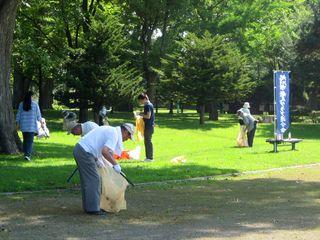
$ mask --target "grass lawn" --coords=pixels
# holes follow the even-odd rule
[[[273,124],[259,124],[257,130],[253,149],[235,147],[239,127],[233,116],[222,115],[218,122],[208,122],[203,126],[199,127],[197,114],[193,111],[182,114],[177,114],[172,117],[162,111],[156,118],[157,125],[153,139],[155,152],[155,163],[145,163],[141,161],[121,161],[122,170],[135,182],[161,181],[171,179],[184,179],[194,177],[264,169],[320,162],[320,124],[293,124],[291,131],[293,137],[304,138],[303,142],[297,144],[297,151],[291,151],[291,146],[281,146],[277,154],[272,153],[272,145],[266,143],[265,139],[273,136]],[[51,133],[50,139],[36,140],[34,147],[36,154],[31,162],[27,162],[20,156],[0,155],[0,192],[13,191],[34,190],[54,188],[64,188],[70,185],[65,181],[75,167],[75,163],[72,154],[73,147],[80,138],[66,134],[62,129],[62,120],[59,111],[49,111],[44,114]],[[133,121],[131,113],[116,113],[110,116],[110,125],[117,125],[122,122]],[[169,161],[173,158],[182,155],[188,160],[185,164],[174,165]],[[132,149],[137,145],[143,146],[143,142],[129,142],[125,144],[127,149]],[[79,183],[78,173],[73,179],[71,185]],[[144,159],[144,150],[140,158]]]

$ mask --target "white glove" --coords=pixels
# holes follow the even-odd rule
[[[117,164],[113,166],[113,169],[118,173],[122,172],[121,171],[121,168],[119,164]]]

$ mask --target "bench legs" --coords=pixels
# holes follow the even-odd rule
[[[292,143],[292,150],[296,150],[295,147],[295,143]]]
[[[274,144],[274,153],[278,152],[277,151],[277,142],[274,142],[273,146]]]

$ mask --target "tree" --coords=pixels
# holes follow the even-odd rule
[[[60,89],[56,94],[59,101],[68,106],[73,107],[80,107],[80,110],[92,107],[94,115],[94,119],[98,122],[98,115],[99,111],[104,104],[115,105],[120,96],[123,98],[127,97],[131,98],[138,91],[140,80],[136,70],[128,61],[123,59],[130,53],[126,50],[129,40],[123,30],[123,26],[119,21],[117,9],[113,6],[107,4],[98,9],[93,12],[88,13],[90,17],[83,28],[83,34],[80,34],[76,40],[72,40],[68,45],[73,47],[69,49],[69,58],[66,62],[66,73]],[[80,112],[80,121],[85,121],[87,120]],[[64,26],[68,26],[73,22],[69,22]]]
[[[15,39],[13,50],[14,81],[13,84],[13,104],[16,109],[28,89],[31,88],[39,92],[39,105],[41,110],[52,107],[53,97],[54,79],[58,78],[57,69],[61,68],[61,63],[64,59],[63,50],[60,46],[64,46],[62,39],[57,31],[52,17],[53,13],[50,2],[44,2],[32,0],[27,2],[23,1],[18,11],[17,20],[17,24],[15,32]]]
[[[175,54],[171,58],[170,64],[174,64],[175,68],[173,74],[178,81],[181,91],[192,101],[196,103],[199,109],[200,117],[200,124],[204,124],[205,105],[209,103],[214,103],[229,100],[233,100],[240,94],[247,94],[250,88],[254,83],[251,82],[246,71],[246,58],[240,53],[235,44],[229,41],[227,36],[212,35],[208,32],[205,32],[204,35],[199,37],[192,33],[189,33],[178,43],[179,47]]]
[[[19,146],[21,146],[21,142],[15,129],[15,124],[12,106],[11,103],[10,76],[10,70],[11,52],[15,22],[16,13],[19,1],[15,0],[2,0],[0,3],[0,103],[0,135],[1,133],[0,150],[1,152],[13,154],[19,152]]]
[[[293,73],[295,77],[295,82],[297,86],[301,91],[302,103],[306,103],[309,109],[316,110],[320,109],[320,83],[319,76],[320,72],[319,68],[320,60],[320,14],[320,5],[319,1],[308,1],[308,6],[310,10],[311,14],[306,21],[302,22],[301,27],[302,31],[300,35],[301,38],[297,44],[298,55],[295,60],[294,70]]]
[[[119,1],[124,12],[123,16],[126,23],[126,27],[132,38],[132,49],[136,52],[138,52],[139,60],[137,65],[142,71],[144,79],[144,86],[151,101],[156,102],[156,92],[159,81],[159,77],[155,68],[159,68],[160,60],[166,53],[167,41],[167,35],[174,27],[177,22],[176,20],[186,14],[186,9],[190,4],[190,0],[125,0]]]

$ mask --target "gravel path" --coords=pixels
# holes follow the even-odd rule
[[[254,175],[248,175],[237,177],[230,177],[221,180],[180,183],[175,183],[168,185],[146,186],[129,189],[127,193],[128,210],[115,214],[110,214],[106,217],[88,216],[82,213],[80,192],[70,190],[0,196],[0,239],[92,239],[131,239],[135,240],[150,239],[203,239],[257,240],[272,239],[276,240],[297,239],[320,240],[320,166],[313,166],[306,168],[290,169],[274,172],[267,172]]]

